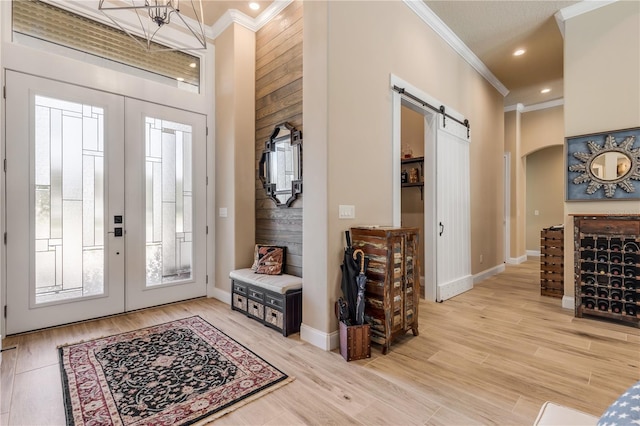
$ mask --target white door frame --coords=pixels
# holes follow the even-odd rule
[[[504,263],[509,263],[510,255],[510,215],[511,193],[510,187],[511,185],[510,175],[511,165],[511,152],[505,152],[503,156],[504,201],[504,212],[503,210],[504,217],[503,221],[504,233],[504,243],[503,247],[504,251]]]
[[[437,119],[439,114],[408,98],[393,90],[394,86],[401,87],[415,96],[432,105],[443,105],[443,103],[423,91],[397,76],[390,74],[390,87],[392,91],[392,218],[393,226],[401,226],[401,141],[401,107],[405,106],[425,115],[424,150],[424,186],[423,190],[424,206],[424,257],[421,263],[424,278],[425,300],[438,301],[437,270],[437,237],[436,146]],[[462,115],[453,109],[447,106],[447,114],[462,119]]]
[[[46,47],[40,48],[29,47],[11,42],[11,2],[0,1],[1,55],[1,74],[9,69],[107,92],[131,97],[161,104],[165,103],[168,98],[174,107],[207,115],[207,174],[209,179],[207,190],[207,223],[215,207],[215,131],[215,103],[211,100],[215,98],[215,47],[211,43],[206,50],[197,54],[203,58],[201,62],[201,90],[198,94],[189,92],[127,73],[102,67],[102,66],[84,61],[86,55],[70,50],[66,53],[57,48],[55,52]],[[210,225],[207,243],[207,275],[215,278],[215,227]],[[0,251],[0,310],[6,303],[6,251],[3,245]],[[206,290],[209,297],[216,294],[216,283],[210,279]],[[0,313],[0,334],[3,338],[6,334],[4,317]],[[0,236],[6,231],[3,205],[0,224]],[[0,131],[0,152],[5,153],[5,133]],[[2,107],[2,123],[5,123],[6,108]],[[0,193],[4,205],[4,184]],[[0,183],[5,182],[3,176]]]

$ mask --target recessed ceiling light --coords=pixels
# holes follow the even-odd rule
[[[184,80],[185,79],[181,77],[177,77],[176,80],[180,82],[183,82]]]
[[[196,68],[197,64],[194,62],[193,62],[189,64],[189,67],[194,68]]]
[[[257,10],[261,7],[260,6],[259,4],[255,2],[251,2],[250,4],[249,2],[249,7],[253,10]]]
[[[550,92],[552,90],[549,88],[545,88],[541,90],[540,93],[545,94]]]
[[[525,49],[518,49],[514,51],[513,55],[515,56],[519,56],[523,55],[526,51]]]

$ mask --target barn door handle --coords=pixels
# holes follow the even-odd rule
[[[442,235],[444,231],[444,226],[442,222],[439,222],[440,229],[439,236],[443,236]]]

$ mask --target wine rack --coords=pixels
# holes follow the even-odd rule
[[[605,318],[636,326],[640,325],[640,216],[635,215],[623,216],[574,216],[575,234],[575,313],[577,317],[590,316]]]
[[[540,279],[541,295],[552,297],[562,298],[564,294],[564,228],[554,227],[546,228],[541,231],[540,270]]]

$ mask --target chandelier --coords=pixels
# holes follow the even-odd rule
[[[141,46],[148,51],[189,50],[206,49],[206,41],[204,28],[202,0],[140,0],[100,0],[98,9],[119,28],[134,39]],[[179,30],[172,32],[171,37],[165,36],[162,43],[158,41],[156,37],[161,29],[168,27],[173,22],[172,28]],[[184,16],[183,11],[190,16]],[[181,5],[184,9],[181,12]]]

